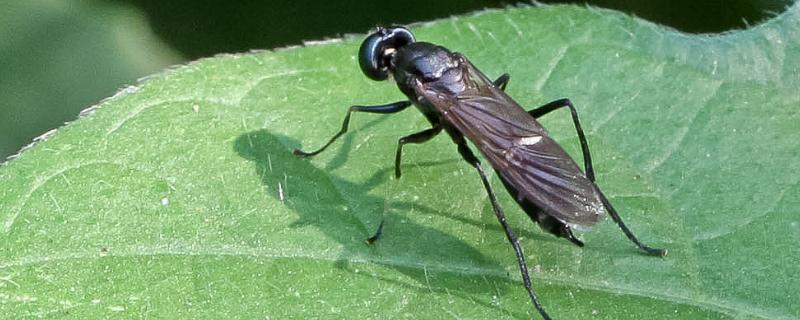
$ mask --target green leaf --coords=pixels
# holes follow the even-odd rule
[[[166,318],[538,318],[521,284],[513,253],[496,221],[476,173],[460,159],[451,141],[444,137],[405,149],[402,180],[392,179],[395,144],[400,136],[426,128],[425,119],[413,110],[390,116],[355,114],[350,133],[326,152],[311,160],[293,157],[293,147],[319,147],[340,127],[347,105],[384,103],[404,98],[391,83],[372,83],[359,73],[355,56],[361,37],[291,49],[208,58],[156,76],[111,98],[82,119],[63,128],[0,169],[0,313],[10,317],[103,318],[112,316]],[[587,245],[582,249],[540,231],[505,193],[500,197],[512,224],[521,236],[540,299],[555,319],[793,319],[800,315],[798,300],[800,172],[797,149],[800,72],[800,6],[795,5],[777,18],[751,29],[718,36],[684,35],[614,12],[570,6],[507,9],[434,22],[412,28],[418,39],[442,44],[463,53],[491,77],[510,71],[509,93],[529,108],[565,96],[577,104],[594,156],[599,183],[634,231],[644,242],[671,250],[665,259],[640,255],[612,221],[605,221],[581,236]],[[574,156],[579,150],[568,114],[561,110],[541,120]],[[373,247],[363,242],[385,218],[384,237]]]

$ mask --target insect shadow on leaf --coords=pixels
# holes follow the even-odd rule
[[[254,174],[258,175],[273,203],[280,203],[277,187],[278,183],[286,183],[285,200],[281,205],[299,216],[290,226],[295,229],[314,228],[341,247],[342,252],[334,264],[339,268],[366,277],[371,281],[376,278],[391,284],[410,287],[421,292],[441,292],[460,297],[486,307],[504,312],[510,312],[490,301],[491,295],[498,293],[486,291],[486,281],[491,282],[495,290],[511,290],[516,284],[509,278],[500,264],[460,239],[431,227],[416,223],[406,213],[414,211],[419,215],[435,215],[477,227],[484,227],[485,223],[438,210],[418,203],[387,200],[372,194],[376,188],[383,188],[391,184],[389,177],[393,171],[391,167],[378,170],[363,182],[355,183],[329,174],[326,170],[318,168],[307,162],[298,162],[288,146],[298,144],[290,138],[271,133],[265,129],[246,133],[236,139],[234,148],[240,156],[254,164]],[[366,226],[375,219],[375,212],[387,211],[390,221],[405,221],[391,225],[390,230],[397,235],[385,240],[387,246],[366,246],[363,241],[372,232]],[[368,267],[360,266],[357,273],[351,265],[354,261],[358,263],[368,262],[396,270],[415,281],[415,285],[389,275],[365,271]],[[425,166],[435,166],[454,164],[452,160],[419,164]],[[484,280],[463,282],[466,273]],[[525,236],[546,240],[541,235],[526,231]],[[344,208],[351,204],[356,204],[358,210]],[[261,219],[268,219],[269,212],[264,212]],[[499,231],[500,227],[495,225],[487,227]],[[252,225],[264,225],[262,221]],[[514,317],[526,317],[523,313]],[[257,213],[249,217],[259,217]]]

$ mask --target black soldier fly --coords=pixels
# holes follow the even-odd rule
[[[509,225],[478,159],[466,143],[465,136],[483,153],[508,191],[529,217],[549,233],[565,238],[578,246],[584,246],[572,233],[571,226],[589,226],[595,224],[607,212],[635,245],[649,255],[664,256],[668,251],[649,247],[641,243],[625,225],[616,211],[596,184],[589,148],[575,108],[569,99],[557,100],[527,112],[504,92],[510,75],[504,74],[494,81],[490,80],[462,55],[431,43],[417,42],[410,31],[401,27],[381,28],[367,37],[359,49],[359,64],[364,74],[372,80],[381,81],[392,75],[399,88],[410,100],[374,106],[351,106],[344,119],[341,130],[318,150],[308,153],[295,148],[294,153],[299,156],[313,156],[323,151],[348,130],[351,113],[356,112],[387,114],[401,111],[413,104],[419,109],[431,124],[431,128],[399,138],[395,160],[395,175],[399,179],[402,148],[405,144],[421,144],[445,130],[455,143],[462,158],[476,169],[489,196],[494,212],[514,250],[525,287],[533,304],[544,319],[550,319],[540,303],[532,287],[523,251],[514,232]],[[548,134],[536,119],[562,107],[569,108],[583,153],[585,174],[575,162]],[[383,225],[382,221],[376,233],[367,242],[372,243],[382,234]]]

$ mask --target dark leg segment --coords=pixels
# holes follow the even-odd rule
[[[584,160],[585,172],[587,178],[594,182],[595,178],[589,148],[582,128],[581,127],[577,112],[572,102],[568,99],[560,99],[546,104],[530,111],[528,113],[535,118],[538,118],[545,115],[550,112],[563,107],[567,107],[570,109],[574,125],[576,129],[580,142]]]
[[[583,247],[583,242],[576,238],[568,225],[544,212],[541,208],[527,198],[519,196],[519,190],[500,175],[498,177],[505,187],[511,196],[521,207],[531,220],[540,226],[544,230],[559,237],[566,238],[574,244],[580,247]]]
[[[604,194],[598,189],[599,196],[604,205],[608,210],[609,214],[622,230],[627,237],[640,249],[649,255],[662,256],[666,256],[668,250],[662,249],[652,248],[640,242],[624,223],[621,218],[617,212],[610,203]]]
[[[440,133],[443,128],[437,125],[432,128],[406,136],[399,139],[396,153],[395,166],[396,179],[401,176],[400,165],[401,161],[402,147],[404,144],[411,143],[417,144],[426,142]],[[384,220],[382,220],[375,234],[365,241],[369,244],[373,244],[381,237],[384,225]]]
[[[563,107],[567,107],[570,109],[574,125],[578,134],[583,154],[586,176],[590,181],[595,182],[595,177],[590,152],[584,133],[581,127],[576,109],[569,99],[561,99],[549,103],[530,111],[529,114],[535,118],[543,116],[550,112]],[[612,218],[618,225],[629,239],[639,248],[650,255],[666,256],[667,252],[665,249],[660,249],[652,248],[641,243],[624,223],[619,215],[602,192],[597,188],[602,202]]]
[[[570,227],[566,225],[562,225],[562,233],[566,234],[565,238],[566,238],[571,242],[579,247],[583,247],[584,246],[583,242],[576,238],[572,232]]]
[[[500,90],[505,91],[507,85],[510,79],[510,75],[508,73],[504,73],[493,82],[494,86],[498,87]]]
[[[351,113],[356,112],[374,113],[381,114],[395,113],[403,110],[412,104],[410,101],[400,101],[383,105],[371,106],[351,106],[348,110],[343,122],[341,130],[336,134],[324,145],[318,150],[311,152],[305,152],[299,149],[296,149],[292,152],[296,155],[304,157],[313,156],[323,151],[343,134],[347,132],[349,124]]]
[[[403,137],[399,139],[396,151],[395,168],[395,172],[396,178],[400,178],[401,174],[401,169],[400,169],[402,150],[403,145],[410,143],[415,144],[423,143],[431,139],[439,134],[442,130],[441,126],[436,125],[432,128],[419,132]]]
[[[384,224],[384,220],[381,220],[381,221],[375,233],[365,241],[370,245],[376,242],[382,235]]]
[[[546,320],[550,320],[549,315],[545,312],[536,295],[533,289],[528,270],[523,251],[520,245],[517,237],[509,225],[503,212],[497,200],[489,181],[484,172],[478,159],[472,152],[461,137],[457,143],[459,152],[466,161],[476,168],[488,194],[496,216],[503,228],[509,241],[514,249],[524,284],[532,302],[541,315]]]

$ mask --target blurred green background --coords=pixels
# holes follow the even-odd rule
[[[346,33],[364,33],[376,25],[401,24],[447,17],[482,9],[524,4],[529,2],[476,0],[338,1],[269,1],[109,0],[6,0],[0,7],[0,162],[43,133],[75,119],[80,111],[113,94],[124,86],[136,83],[136,79],[159,71],[169,66],[220,53],[242,52],[252,49],[266,49],[299,44],[303,41],[337,37]],[[714,33],[743,28],[763,21],[783,11],[792,0],[652,0],[594,0],[590,1],[542,1],[546,3],[583,3],[623,11],[685,32]]]

